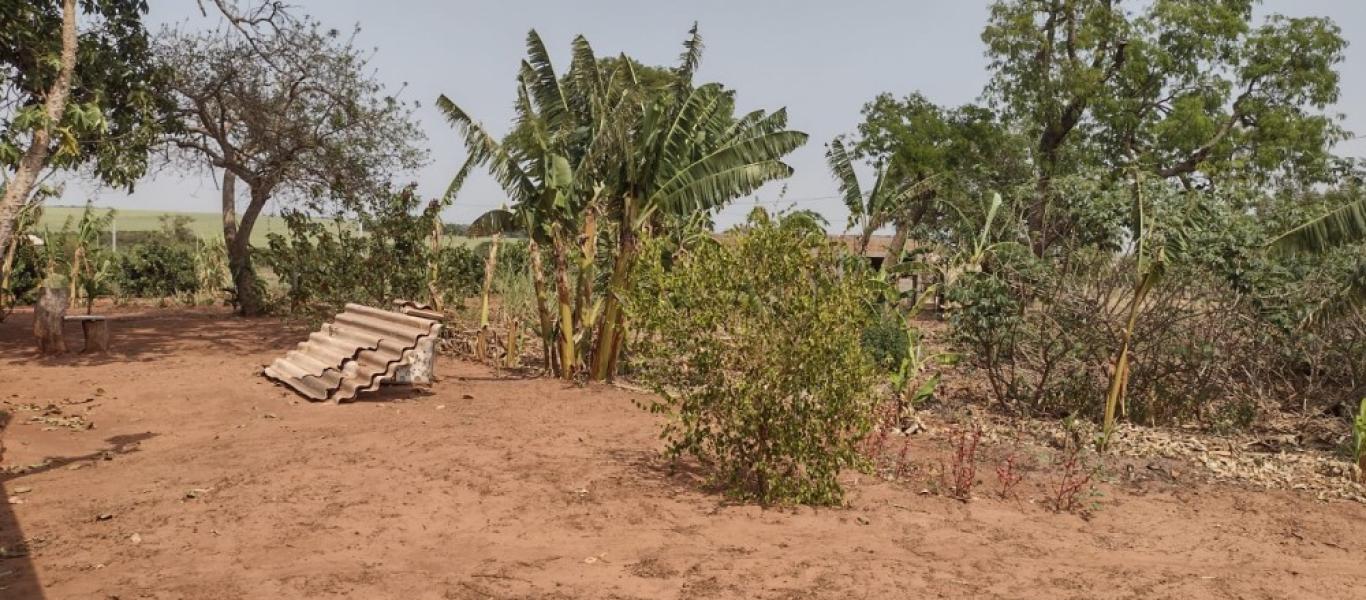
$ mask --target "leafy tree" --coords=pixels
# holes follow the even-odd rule
[[[1022,140],[1005,126],[990,109],[969,105],[946,110],[916,92],[899,99],[885,93],[864,105],[857,135],[851,138],[852,157],[867,160],[880,172],[896,174],[898,192],[889,195],[893,201],[881,203],[883,218],[873,222],[878,228],[888,223],[894,224],[893,248],[901,248],[912,235],[954,244],[956,230],[978,217],[979,199],[1019,181],[1026,170]],[[842,150],[833,148],[830,157],[847,206],[853,201],[849,179],[853,169],[840,167]],[[872,192],[865,208],[850,210],[853,215],[865,214],[872,205]],[[884,265],[894,267],[901,257],[893,254]]]
[[[8,248],[16,219],[45,173],[87,166],[101,181],[128,188],[146,170],[148,149],[154,141],[163,104],[158,89],[164,79],[150,59],[148,37],[140,19],[147,9],[145,0],[30,0],[0,3],[0,97],[0,166],[4,169],[0,207],[0,248]]]
[[[251,258],[250,236],[260,212],[273,196],[315,204],[330,201],[352,206],[385,192],[393,174],[419,166],[426,154],[413,145],[423,138],[412,118],[410,107],[386,92],[368,68],[365,52],[355,46],[355,33],[348,36],[307,19],[296,19],[273,3],[265,3],[247,18],[227,12],[232,27],[200,33],[165,30],[156,42],[157,60],[173,74],[170,83],[178,127],[167,141],[192,160],[223,172],[222,203],[225,241],[240,313],[259,314],[263,309]],[[248,185],[248,202],[239,214],[236,189],[238,179]]]
[[[1338,97],[1337,65],[1342,61],[1345,44],[1337,27],[1329,19],[1270,16],[1261,26],[1253,25],[1253,0],[1198,2],[1157,0],[1136,11],[1125,10],[1118,0],[1000,0],[992,5],[990,20],[982,35],[995,73],[987,92],[1033,139],[1034,187],[1025,212],[1036,253],[1041,254],[1065,233],[1050,215],[1054,180],[1088,165],[1107,165],[1116,177],[1134,168],[1193,187],[1202,184],[1287,181],[1304,183],[1321,180],[1328,171],[1331,145],[1343,135],[1334,118],[1319,112]]]

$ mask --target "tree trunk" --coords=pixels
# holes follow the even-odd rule
[[[34,310],[34,333],[41,354],[59,354],[67,351],[63,333],[63,321],[70,302],[68,291],[65,287],[53,288],[45,285],[40,292],[40,299]]]
[[[482,361],[489,358],[488,344],[489,334],[489,302],[492,283],[496,269],[497,261],[497,253],[501,237],[501,233],[494,233],[485,266],[485,274],[481,297],[480,326],[476,341],[476,357]]]
[[[577,362],[574,342],[575,322],[573,311],[572,293],[568,275],[568,258],[563,229],[557,226],[552,232],[552,237],[559,322],[560,374],[561,378],[567,380],[572,379]]]
[[[614,377],[618,354],[620,352],[624,319],[618,295],[628,284],[630,270],[636,248],[634,233],[630,228],[630,218],[624,218],[619,237],[619,245],[600,323],[599,331],[593,357],[590,379],[597,381],[609,381]]]
[[[887,254],[884,258],[881,265],[881,271],[885,273],[899,265],[909,232],[910,224],[904,221],[898,220],[895,226],[893,237],[887,249]]]
[[[541,250],[534,233],[528,227],[528,250],[530,258],[536,305],[540,328],[539,332],[542,343],[543,357],[545,368],[549,371],[555,370],[552,359],[553,339],[553,328],[552,319],[547,306],[547,287],[544,274]]]
[[[224,236],[228,258],[228,264],[237,301],[238,314],[245,316],[259,316],[265,311],[259,285],[251,259],[250,237],[255,222],[269,197],[271,186],[260,181],[250,186],[250,202],[240,221],[237,217],[235,203],[235,189],[236,175],[225,169],[223,181],[222,202]]]
[[[1036,177],[1034,197],[1027,213],[1026,220],[1030,235],[1031,248],[1036,256],[1042,257],[1051,242],[1049,238],[1047,217],[1048,197],[1051,192],[1051,184],[1052,178],[1051,167],[1041,165]]]
[[[14,175],[5,182],[3,199],[0,199],[0,248],[7,247],[15,231],[15,222],[40,172],[45,165],[49,154],[52,130],[62,120],[70,91],[77,53],[76,18],[76,0],[63,0],[62,30],[62,44],[58,76],[47,92],[44,106],[47,122],[34,131],[29,146],[21,158]]]
[[[428,270],[427,285],[430,303],[431,307],[437,312],[444,312],[444,302],[438,282],[440,277],[439,262],[443,247],[443,230],[444,226],[438,214],[433,220],[433,229],[430,240],[430,249],[428,259]],[[437,203],[433,200],[433,204]]]

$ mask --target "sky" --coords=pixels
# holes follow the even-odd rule
[[[824,162],[824,143],[857,127],[862,105],[884,91],[900,96],[918,90],[940,105],[953,106],[978,100],[989,77],[981,36],[989,0],[535,0],[464,1],[446,0],[293,0],[294,6],[329,26],[344,30],[360,25],[359,45],[375,49],[372,65],[381,81],[422,106],[416,112],[430,150],[430,164],[409,176],[425,197],[439,197],[465,157],[460,139],[432,104],[443,92],[497,135],[506,131],[513,117],[514,79],[528,29],[536,29],[548,45],[558,70],[567,67],[570,40],[584,33],[599,56],[624,52],[647,64],[674,65],[689,27],[697,20],[706,47],[697,81],[718,81],[737,91],[737,112],[788,107],[790,128],[810,133],[810,142],[787,158],[796,173],[782,184],[772,184],[726,208],[717,220],[720,227],[739,222],[757,201],[768,207],[813,209],[826,216],[835,230],[843,227],[847,216]],[[1359,134],[1366,133],[1366,0],[1268,0],[1257,12],[1334,18],[1349,43],[1341,70],[1341,99],[1333,111],[1346,114],[1345,127]],[[190,211],[217,211],[220,197],[215,180],[205,174],[181,174],[162,168],[140,181],[132,195],[82,184],[69,188],[62,204],[75,204],[92,197],[99,206]],[[492,180],[482,173],[471,178],[444,217],[447,222],[465,222],[502,203],[503,196]],[[210,28],[218,21],[201,16],[195,0],[151,0],[148,22],[154,32],[164,24]],[[1366,138],[1340,144],[1339,154],[1366,157]]]

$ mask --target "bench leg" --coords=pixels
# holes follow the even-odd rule
[[[85,345],[84,352],[88,353],[95,352],[103,353],[109,351],[110,339],[108,321],[102,320],[97,321],[83,321],[82,326],[85,339]]]

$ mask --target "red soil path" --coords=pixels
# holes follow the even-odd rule
[[[502,378],[483,367],[448,360],[438,367],[444,379],[429,391],[392,390],[370,401],[338,406],[310,404],[259,376],[260,367],[301,339],[302,331],[273,320],[239,320],[217,311],[161,311],[116,322],[114,354],[39,359],[32,353],[28,315],[17,313],[0,326],[0,400],[16,417],[6,436],[5,466],[50,464],[21,474],[0,475],[0,488],[21,503],[0,505],[0,545],[12,551],[26,538],[27,555],[0,559],[0,598],[405,598],[1290,598],[1366,598],[1366,506],[1318,502],[1303,495],[1198,485],[1102,486],[1100,509],[1091,519],[1050,512],[1030,500],[979,499],[967,504],[918,492],[920,488],[848,474],[848,509],[771,509],[729,504],[660,461],[655,418],[632,406],[638,395],[621,389]],[[29,421],[49,404],[96,424],[84,432]],[[936,462],[944,449],[918,439],[911,454]]]

